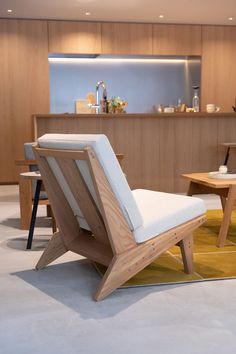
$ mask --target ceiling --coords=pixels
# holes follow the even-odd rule
[[[120,0],[116,1],[112,0],[0,0],[0,18],[50,19],[94,21],[140,22],[161,23],[217,24],[220,25],[236,25],[236,0],[155,0]],[[14,10],[10,13],[6,12],[9,9]],[[90,12],[90,15],[86,15],[85,12]],[[159,19],[160,14],[165,16]],[[232,18],[231,22],[228,17]]]

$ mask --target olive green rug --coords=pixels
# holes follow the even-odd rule
[[[216,247],[216,243],[223,215],[221,210],[209,210],[207,213],[207,221],[199,228],[194,233],[194,260],[195,272],[190,275],[184,273],[182,259],[179,247],[177,246],[170,249],[155,261],[124,284],[122,287],[145,286],[166,284],[175,283],[180,283],[223,279],[236,278],[236,211],[232,212],[231,222],[225,246],[221,248]],[[103,275],[105,271],[105,267],[97,264],[96,267],[98,271]]]

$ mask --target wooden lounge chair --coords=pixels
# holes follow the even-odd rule
[[[55,134],[47,134],[38,139],[38,143],[35,147],[35,155],[56,220],[59,231],[54,234],[35,268],[40,269],[56,259],[69,250],[84,256],[91,260],[102,264],[108,267],[94,296],[95,300],[100,300],[107,296],[172,246],[178,244],[181,248],[185,272],[193,273],[192,231],[201,225],[205,220],[205,207],[202,199],[139,189],[131,191],[106,135]]]

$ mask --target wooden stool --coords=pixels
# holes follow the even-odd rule
[[[230,149],[232,148],[236,148],[236,143],[222,143],[219,145],[227,147],[227,149],[223,165],[227,166],[228,161],[230,153]]]
[[[28,236],[27,245],[26,249],[31,249],[33,238],[34,231],[36,219],[36,217],[39,201],[40,192],[42,184],[42,179],[41,175],[39,171],[34,171],[36,172],[28,172],[22,173],[20,174],[20,178],[32,180],[36,180],[37,181],[35,193],[34,198],[30,224]],[[53,234],[57,229],[55,219],[52,211],[51,209],[52,224]]]

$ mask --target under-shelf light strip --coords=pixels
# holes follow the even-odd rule
[[[49,62],[56,63],[94,63],[96,60],[96,63],[105,63],[103,62],[112,63],[141,63],[184,63],[189,61],[185,59],[161,59],[157,58],[153,59],[125,58],[49,58]]]

